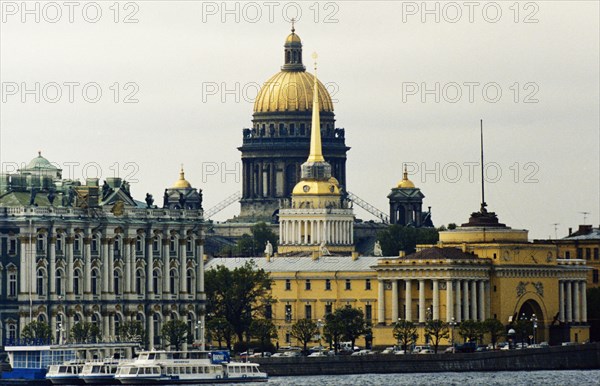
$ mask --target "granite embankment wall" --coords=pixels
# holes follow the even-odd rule
[[[600,343],[582,345],[521,350],[487,352],[466,354],[392,355],[347,356],[279,358],[252,358],[261,365],[261,369],[271,376],[322,375],[377,373],[451,372],[476,371],[518,371],[553,370],[600,369]]]

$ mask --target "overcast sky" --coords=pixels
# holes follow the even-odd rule
[[[599,5],[598,1],[478,2],[426,2],[381,1],[228,3],[192,1],[80,2],[72,4],[27,1],[28,13],[19,2],[2,1],[0,72],[2,85],[0,161],[5,172],[37,155],[37,150],[64,169],[63,176],[81,179],[98,174],[96,164],[100,166],[101,178],[118,174],[132,182],[132,194],[141,201],[148,191],[160,202],[163,190],[177,180],[179,165],[184,164],[188,181],[204,190],[205,210],[242,188],[239,180],[242,128],[250,127],[254,96],[259,86],[282,66],[284,40],[290,29],[289,18],[297,16],[296,31],[303,41],[305,64],[313,50],[319,53],[319,79],[328,86],[334,100],[337,125],[346,129],[348,190],[387,212],[387,195],[402,177],[401,165],[407,162],[412,179],[425,195],[424,207],[432,206],[434,224],[464,223],[480,203],[479,159],[479,119],[484,119],[487,170],[486,201],[506,225],[530,230],[530,238],[554,237],[554,223],[558,223],[559,238],[582,222],[586,211],[588,224],[600,224],[599,95]],[[235,204],[214,218],[223,221],[240,212]],[[366,220],[372,217],[358,208],[357,215]]]

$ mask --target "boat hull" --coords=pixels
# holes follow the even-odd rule
[[[174,377],[148,378],[141,378],[134,377],[130,378],[119,378],[119,383],[126,385],[169,385],[192,384],[205,384],[228,383],[236,383],[259,382],[267,382],[268,378],[264,377],[247,377],[217,378],[183,378],[185,379]]]

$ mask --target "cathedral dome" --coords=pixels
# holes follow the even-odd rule
[[[290,33],[286,39],[286,44],[289,43],[300,43],[301,45],[301,40],[299,36],[293,32],[291,33]]]
[[[272,77],[263,85],[256,98],[254,108],[254,113],[283,112],[300,112],[311,111],[313,100],[313,92],[314,76],[304,71],[287,71],[283,70]],[[334,112],[333,103],[330,95],[324,85],[318,80],[320,112]]]
[[[38,156],[33,159],[27,164],[26,169],[27,170],[58,170],[58,168],[50,163],[47,159],[42,156],[40,151],[39,153],[38,151]]]
[[[408,178],[408,173],[405,166],[403,175],[403,179],[397,184],[397,188],[408,188],[412,189],[416,188],[413,182],[409,179]]]
[[[187,189],[191,188],[191,185],[185,178],[183,167],[182,167],[180,171],[180,175],[179,179],[175,182],[172,188],[173,189]]]

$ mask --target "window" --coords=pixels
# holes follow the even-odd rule
[[[310,304],[306,304],[305,307],[305,319],[309,319],[308,320],[312,319],[312,306]]]
[[[74,239],[73,248],[75,253],[77,253],[81,252],[81,236],[79,235],[75,235]],[[57,243],[58,245],[58,241],[57,239]]]
[[[285,290],[287,291],[291,290],[291,281],[290,279],[286,279],[285,282]]]
[[[63,273],[60,269],[56,271],[55,282],[55,289],[57,294],[60,295],[64,295],[63,280]]]
[[[188,238],[186,244],[186,252],[188,253],[192,253],[193,251],[193,242],[191,238]]]
[[[55,251],[60,254],[64,253],[63,252],[63,239],[62,235],[59,235],[56,240],[56,242]]]
[[[137,236],[136,239],[135,247],[136,253],[142,253],[143,249],[143,245],[142,238],[141,236]]]
[[[268,319],[272,319],[272,306],[271,304],[267,304],[265,307],[265,318]]]
[[[44,253],[45,251],[45,238],[43,234],[39,234],[37,237],[37,241],[36,248],[38,253]]]
[[[122,294],[121,283],[121,274],[119,270],[116,270],[115,269],[113,279],[114,277],[114,294],[116,295],[120,295]]]
[[[94,253],[98,253],[98,235],[94,235],[92,238],[91,243],[91,252]]]
[[[350,279],[346,279],[345,282],[345,290],[351,290],[351,281]]]
[[[161,292],[160,287],[160,273],[158,269],[155,269],[153,272],[152,282],[154,293],[158,294],[159,293]]]
[[[142,269],[138,269],[137,271],[136,269],[135,284],[135,290],[138,295],[142,295],[144,292],[144,274]]]
[[[16,239],[12,238],[14,239],[9,239],[8,248],[8,253],[11,255],[15,255],[16,253]]]
[[[586,248],[586,260],[590,260],[591,258],[591,248]]]
[[[365,290],[371,290],[371,279],[366,279],[365,282]]]
[[[17,295],[17,276],[16,272],[10,272],[8,276],[8,296],[11,297],[16,297]]]
[[[326,279],[325,284],[325,290],[331,290],[331,281],[330,279]]]
[[[42,269],[38,269],[37,271],[36,292],[38,296],[42,296],[45,295],[45,283],[44,272]]]
[[[16,338],[16,333],[17,329],[16,328],[16,324],[11,324],[13,323],[7,325],[7,331],[8,339],[11,340],[15,340]]]
[[[100,294],[99,288],[98,271],[94,268],[91,273],[91,287],[92,295],[96,296]]]
[[[286,304],[285,307],[285,321],[287,322],[291,322],[292,318],[292,306],[288,304]]]
[[[372,305],[368,304],[365,307],[365,318],[367,322],[371,321],[372,319]]]
[[[80,286],[81,274],[79,270],[77,268],[74,272],[73,277],[73,291],[75,295],[81,295],[81,290]]]
[[[331,303],[327,303],[325,306],[325,315],[331,314],[332,312],[332,305]]]
[[[158,237],[154,237],[153,242],[153,252],[159,252],[159,246],[160,248],[159,239]]]
[[[577,248],[577,259],[582,259],[583,257],[583,249],[581,248]]]
[[[594,269],[593,271],[592,280],[594,284],[600,283],[599,282],[599,271],[598,269]]]
[[[285,336],[285,342],[289,344],[290,342],[291,344],[291,335],[290,333],[286,333]]]
[[[310,279],[306,279],[305,284],[305,290],[311,290],[311,283]]]
[[[565,259],[570,259],[570,251],[566,251],[565,254]]]
[[[169,282],[169,289],[170,293],[175,294],[178,292],[177,289],[177,271],[176,269],[172,269],[171,271],[170,269]]]
[[[172,236],[170,239],[169,250],[171,253],[175,253],[176,251],[176,241],[175,237]]]
[[[186,290],[188,294],[190,294],[194,292],[194,281],[195,283],[194,276],[194,272],[192,269],[188,269],[187,271],[186,280]]]
[[[598,260],[600,259],[599,252],[599,248],[594,248],[593,252],[594,260]]]

